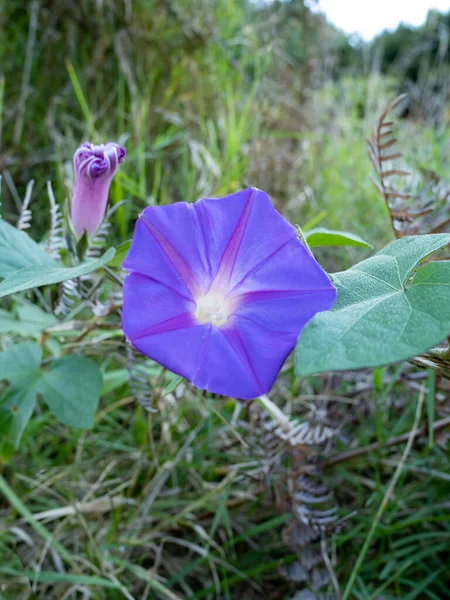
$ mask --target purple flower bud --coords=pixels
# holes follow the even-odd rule
[[[74,154],[75,183],[73,193],[71,209],[71,218],[74,230],[78,236],[82,236],[85,230],[90,237],[99,228],[104,218],[107,203],[110,184],[119,164],[123,162],[127,151],[115,143],[109,142],[103,145],[95,145],[88,143],[83,143]]]

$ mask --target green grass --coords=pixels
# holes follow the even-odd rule
[[[29,178],[35,178],[33,236],[43,236],[48,222],[45,182],[50,178],[60,204],[70,193],[72,153],[80,142],[114,140],[126,145],[128,154],[111,189],[112,203],[128,200],[114,215],[111,240],[114,245],[130,238],[135,218],[144,206],[230,193],[250,184],[266,190],[291,222],[354,231],[379,248],[392,238],[387,210],[370,178],[372,170],[364,145],[377,113],[394,94],[392,81],[373,75],[365,79],[345,78],[315,89],[297,106],[296,86],[311,87],[314,82],[280,59],[281,45],[260,35],[262,23],[246,19],[244,2],[220,0],[215,2],[135,2],[129,15],[126,2],[91,3],[81,0],[74,16],[71,2],[61,2],[53,12],[41,6],[35,44],[30,44],[28,12],[7,5],[8,46],[0,78],[0,126],[3,217],[17,219],[12,180],[22,198]],[[184,384],[164,397],[169,380],[155,367],[150,380],[156,413],[145,413],[134,400],[124,374],[126,362],[122,340],[109,330],[89,333],[75,348],[96,357],[107,375],[107,384],[93,431],[72,431],[57,423],[42,407],[26,430],[20,451],[0,468],[0,597],[8,600],[86,598],[85,589],[94,600],[207,598],[289,600],[301,586],[280,576],[278,566],[296,561],[297,553],[285,545],[281,532],[296,510],[288,491],[299,468],[297,453],[274,462],[272,448],[258,428],[253,407],[207,396]],[[448,453],[444,431],[432,434],[432,423],[448,413],[448,402],[438,380],[427,375],[422,425],[428,419],[427,434],[414,442],[390,498],[385,495],[405,446],[383,449],[325,470],[322,477],[337,497],[340,517],[357,511],[341,529],[327,536],[328,549],[340,587],[351,598],[447,598],[450,569],[447,559],[450,535]],[[405,365],[376,372],[297,380],[289,361],[271,397],[278,405],[306,420],[311,403],[326,409],[331,422],[342,427],[343,437],[320,457],[391,438],[412,430],[418,393],[415,368]],[[398,123],[399,141],[412,170],[425,166],[448,176],[449,131],[409,120]],[[317,251],[317,257],[332,272],[368,256],[363,249]],[[23,132],[15,137],[16,108],[23,85],[30,86],[23,105]],[[29,78],[21,69],[28,48],[31,64]],[[70,331],[57,337],[61,346],[74,340]],[[18,337],[0,336],[1,347]],[[210,21],[202,22],[207,8]]]
[[[281,542],[281,529],[293,516],[276,506],[272,490],[281,490],[293,475],[287,464],[268,470],[257,431],[249,435],[245,408],[236,422],[236,403],[206,399],[190,389],[157,401],[158,412],[147,416],[126,395],[125,385],[104,397],[94,431],[80,434],[57,424],[45,413],[35,418],[27,430],[21,451],[2,469],[1,491],[4,495],[3,526],[0,530],[1,583],[12,598],[35,580],[39,593],[58,595],[74,584],[87,585],[96,598],[116,598],[123,588],[134,597],[141,597],[146,587],[159,597],[213,598],[216,589],[232,597],[258,598],[260,586],[265,590],[278,589],[281,597],[289,598],[289,587],[277,574],[278,561],[291,562],[296,556]],[[414,445],[399,477],[392,500],[385,504],[377,528],[372,520],[403,450],[402,446],[350,461],[325,472],[324,478],[338,496],[341,515],[359,511],[334,539],[338,561],[335,569],[344,588],[361,547],[366,541],[366,551],[349,598],[375,598],[381,589],[388,589],[391,598],[400,598],[419,590],[426,580],[427,591],[438,596],[449,574],[446,556],[450,534],[450,518],[445,510],[450,483],[446,474],[447,454],[437,445],[430,449],[425,442]],[[401,399],[405,417],[403,427],[393,421],[399,409],[391,407],[382,431],[385,440],[412,428],[415,392],[410,392],[398,381],[389,397]],[[355,423],[346,404],[335,403],[333,411],[362,446],[375,438],[376,413]],[[309,383],[296,382],[291,406],[296,413],[305,415],[302,398],[308,393]],[[372,391],[360,395],[352,411],[371,411]],[[275,392],[279,392],[288,381],[283,379]],[[33,543],[25,543],[17,528]]]

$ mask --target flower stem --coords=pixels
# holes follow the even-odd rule
[[[265,395],[255,398],[255,400],[263,409],[267,411],[274,421],[278,423],[287,431],[290,427],[290,422],[288,417]]]

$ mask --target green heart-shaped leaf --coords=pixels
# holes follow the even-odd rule
[[[338,293],[336,305],[331,311],[319,313],[307,324],[299,338],[296,350],[296,374],[306,375],[327,371],[381,366],[410,358],[428,350],[439,343],[450,334],[450,261],[426,263],[411,277],[413,270],[424,257],[450,243],[450,234],[405,237],[394,242],[374,256],[356,265],[347,271],[335,274],[332,278]]]
[[[69,426],[88,429],[93,426],[95,414],[97,410],[102,384],[102,375],[96,364],[87,358],[76,356],[67,356],[54,362],[49,370],[43,374],[38,388],[54,415],[63,423]]]
[[[40,377],[40,365],[42,357],[42,350],[38,343],[32,342],[17,344],[11,346],[6,350],[0,353],[0,380],[6,380],[10,382],[13,387],[31,387],[36,379]]]
[[[67,425],[80,428],[92,428],[98,405],[102,383],[101,371],[95,363],[88,358],[76,356],[67,356],[52,363],[47,371],[41,372],[42,350],[38,343],[29,342],[14,345],[0,353],[0,378],[10,382],[11,386],[0,399],[0,442],[7,440],[17,447],[23,432],[34,410],[38,394],[42,394],[49,407],[59,421]]]

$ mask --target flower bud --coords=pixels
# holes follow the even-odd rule
[[[86,230],[87,236],[92,236],[100,226],[104,218],[107,203],[110,184],[119,164],[124,160],[127,151],[115,143],[109,142],[103,145],[95,145],[88,143],[83,143],[75,153],[74,158],[75,181],[71,207],[71,219],[75,233],[81,237]]]

